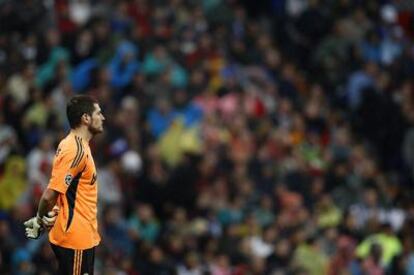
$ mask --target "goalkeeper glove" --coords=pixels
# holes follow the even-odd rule
[[[42,224],[46,229],[50,230],[53,226],[56,221],[59,212],[59,208],[58,206],[54,206],[52,210],[48,212],[48,214],[47,215],[42,217]]]
[[[37,213],[37,216],[30,219],[24,223],[26,233],[26,237],[32,239],[36,239],[40,236],[44,229],[48,229],[52,228],[57,218],[58,212],[59,212],[59,208],[57,206],[53,206],[55,207],[50,211],[49,211],[47,215],[42,217],[41,219]]]
[[[43,228],[41,224],[41,219],[39,215],[37,215],[37,216],[30,219],[24,223],[26,235],[27,238],[32,239],[38,239],[41,234],[43,230]]]

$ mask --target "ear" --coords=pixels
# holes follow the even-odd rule
[[[85,113],[81,116],[83,117],[81,118],[84,123],[88,124],[90,121],[90,116]]]

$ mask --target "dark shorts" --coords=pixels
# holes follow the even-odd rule
[[[51,243],[52,250],[53,250],[57,258],[59,266],[59,275],[83,275],[85,274],[92,275],[94,270],[94,265],[95,247],[89,249],[83,250],[78,250],[60,247]]]

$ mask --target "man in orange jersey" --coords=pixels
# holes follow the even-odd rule
[[[38,238],[43,230],[51,228],[49,234],[49,240],[59,263],[60,274],[93,274],[94,258],[94,251],[100,240],[97,224],[97,176],[94,162],[88,142],[97,134],[103,132],[103,123],[105,119],[97,102],[89,96],[74,96],[69,102],[66,109],[71,131],[59,144],[53,164],[51,178],[47,188],[43,194],[39,203],[37,216],[25,222],[27,238]],[[52,212],[55,205],[59,208],[59,212]]]

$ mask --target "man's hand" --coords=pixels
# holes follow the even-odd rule
[[[27,238],[32,239],[38,239],[41,234],[43,230],[41,223],[41,220],[39,216],[37,216],[30,219],[24,223],[26,235]]]
[[[50,230],[53,226],[56,221],[59,212],[59,208],[55,205],[52,210],[48,212],[49,213],[41,218],[40,219],[39,215],[30,219],[24,223],[26,233],[26,237],[32,239],[36,239],[40,236],[44,229]]]
[[[48,212],[47,216],[43,216],[42,219],[42,225],[48,230],[50,230],[52,228],[56,221],[59,211],[59,207],[55,205],[52,210]]]

